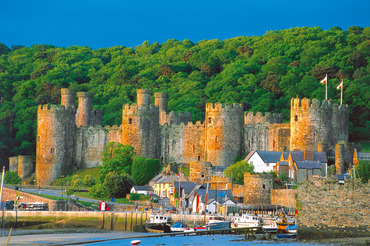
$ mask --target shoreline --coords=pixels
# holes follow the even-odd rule
[[[37,230],[23,230],[17,229],[12,231],[9,244],[7,245],[29,245],[33,246],[38,245],[55,245],[56,242],[61,245],[76,244],[93,241],[92,236],[96,240],[117,240],[133,237],[136,235],[140,237],[148,233],[144,233],[123,231],[113,231],[101,229],[96,229],[73,228],[69,229],[59,229]],[[370,237],[356,237],[350,238],[330,238],[319,240],[301,240],[297,239],[297,242],[310,245],[310,244],[333,245],[370,245]],[[1,231],[0,244],[5,245],[10,230]],[[42,234],[42,240],[40,237]]]

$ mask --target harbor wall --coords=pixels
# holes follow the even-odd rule
[[[366,237],[370,236],[370,184],[364,184],[359,180],[347,180],[344,185],[340,185],[336,179],[329,179],[325,180],[317,178],[312,178],[299,184],[297,195],[299,212],[298,215],[298,237],[301,239],[316,239],[329,238],[352,237]]]

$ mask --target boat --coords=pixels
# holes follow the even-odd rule
[[[282,234],[277,234],[276,237],[279,238],[295,238],[297,237],[297,233],[280,233]]]
[[[297,225],[288,225],[286,229],[287,233],[297,233]]]
[[[208,223],[206,225],[207,230],[225,229],[227,229],[231,228],[231,221],[227,221],[224,216],[211,216],[209,219]]]
[[[171,231],[171,224],[172,220],[171,217],[162,215],[152,215],[150,219],[151,220],[146,221],[145,226],[145,227],[148,232],[159,233],[170,233]]]
[[[295,217],[289,216],[284,213],[280,213],[278,218],[276,224],[277,222],[277,233],[289,233],[286,230],[287,227],[290,226],[296,225]]]
[[[132,243],[130,244],[134,245],[138,245],[142,242],[139,240],[134,240],[130,242]]]
[[[276,233],[277,231],[277,219],[273,217],[264,217],[263,219],[263,223],[262,228],[264,232]]]
[[[240,217],[235,219],[233,223],[233,226],[237,228],[241,228],[256,227],[260,227],[262,223],[261,224],[261,220],[257,215],[245,214],[244,214]]]
[[[186,226],[184,226],[184,224],[180,222],[177,222],[176,224],[175,222],[171,228],[171,232],[184,232],[186,228]]]

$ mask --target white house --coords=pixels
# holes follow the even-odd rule
[[[151,195],[149,194],[153,193],[153,188],[150,186],[133,186],[130,192],[131,193],[136,193],[146,195]]]
[[[206,208],[210,213],[217,213],[217,208],[224,206],[232,206],[236,205],[236,202],[233,197],[231,190],[209,190],[207,195],[206,193],[206,189],[199,189],[195,191],[195,192],[192,203],[192,212],[195,213],[204,213],[204,209]],[[207,202],[206,199],[206,195],[207,197]],[[207,204],[206,206],[204,205]]]
[[[273,169],[276,165],[276,164],[280,159],[282,152],[268,151],[253,151],[248,154],[248,155],[244,160],[253,165],[254,167],[254,172],[258,173],[267,172],[273,171]]]

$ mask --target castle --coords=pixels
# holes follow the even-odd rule
[[[291,101],[291,110],[290,123],[282,123],[281,115],[276,113],[244,113],[241,104],[206,103],[205,112],[205,122],[192,123],[190,113],[174,112],[167,112],[168,93],[154,93],[154,106],[151,102],[151,89],[137,89],[137,103],[122,105],[122,126],[102,126],[102,110],[92,110],[92,104],[93,94],[86,92],[78,92],[78,108],[75,107],[76,97],[76,90],[63,88],[61,92],[61,105],[39,105],[37,113],[37,133],[35,179],[37,184],[48,185],[57,178],[67,174],[74,169],[89,168],[101,165],[101,158],[106,144],[112,141],[133,146],[137,154],[149,158],[160,159],[162,163],[185,163],[206,161],[218,166],[227,166],[233,164],[236,158],[243,156],[254,150],[276,151],[289,150],[307,150],[324,151],[333,150],[336,143],[342,140],[348,141],[348,125],[349,119],[347,106],[334,104],[330,101],[324,101],[293,98]]]

